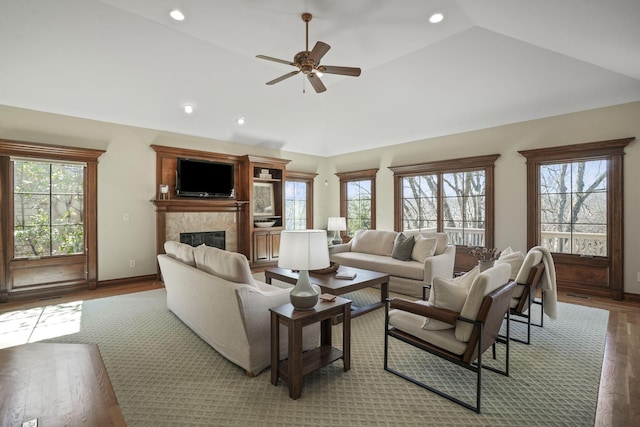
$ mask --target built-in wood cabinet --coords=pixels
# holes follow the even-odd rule
[[[166,238],[167,214],[179,212],[235,212],[237,220],[234,231],[237,235],[237,251],[246,255],[252,266],[267,266],[277,263],[280,240],[280,231],[284,228],[285,220],[284,197],[287,159],[248,155],[240,156],[171,147],[152,145],[157,154],[156,189],[162,184],[169,186],[169,193],[166,199],[160,199],[159,194],[152,202],[156,205],[157,252],[162,253]],[[234,163],[234,197],[221,200],[184,197],[178,197],[175,192],[175,181],[177,162],[180,157]],[[273,225],[267,228],[257,227],[257,222],[273,221]]]
[[[277,263],[280,241],[280,231],[284,229],[285,223],[285,194],[286,166],[290,160],[276,158],[247,155],[244,159],[246,165],[247,181],[250,193],[248,214],[252,248],[250,262],[254,265],[266,266]],[[269,225],[261,228],[259,224]]]

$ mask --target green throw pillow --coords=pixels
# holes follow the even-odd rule
[[[413,249],[415,241],[414,236],[408,238],[402,233],[400,233],[397,238],[393,248],[392,257],[399,260],[406,261],[411,260],[411,256]]]

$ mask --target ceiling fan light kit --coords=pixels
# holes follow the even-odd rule
[[[327,44],[321,41],[317,42],[311,51],[309,51],[308,34],[308,24],[312,17],[311,13],[303,13],[301,17],[306,26],[306,39],[305,50],[295,54],[293,62],[263,55],[256,55],[257,58],[285,64],[297,67],[299,69],[283,75],[266,83],[268,85],[272,85],[294,76],[301,72],[306,75],[311,85],[318,94],[327,90],[321,79],[322,74],[334,74],[358,77],[361,73],[361,69],[353,67],[333,66],[320,65],[321,60],[331,47]]]

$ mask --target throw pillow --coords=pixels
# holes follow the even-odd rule
[[[419,235],[416,235],[414,244],[411,255],[411,259],[423,263],[429,257],[433,256],[435,252],[436,244],[436,238],[425,238]]]
[[[464,304],[468,294],[468,289],[466,285],[462,285],[453,279],[446,279],[436,276],[433,280],[428,302],[431,306],[460,312]],[[421,329],[428,330],[438,330],[453,329],[457,325],[453,325],[437,320],[426,317]]]
[[[411,260],[412,251],[413,251],[415,240],[413,236],[407,238],[403,233],[400,233],[396,239],[393,250],[392,254],[392,258],[404,261],[408,261]]]
[[[247,258],[243,254],[231,252],[208,246],[201,245],[194,249],[194,255],[197,268],[213,275],[229,281],[257,286],[251,272]]]
[[[166,241],[164,245],[165,253],[170,256],[184,263],[194,267],[196,266],[194,255],[194,248],[190,245],[174,241]]]
[[[511,268],[510,279],[515,279],[523,263],[524,259],[524,254],[520,251],[512,251],[510,247],[508,248],[510,251],[505,254],[506,250],[502,252],[499,258],[495,261],[494,265],[504,264],[508,264]]]

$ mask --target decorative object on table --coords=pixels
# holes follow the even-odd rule
[[[160,198],[160,199],[165,200],[163,199],[168,199],[170,198],[169,191],[169,186],[166,184],[160,184],[159,188]]]
[[[310,272],[317,274],[327,274],[336,272],[339,268],[340,266],[339,264],[334,262],[330,262],[330,264],[327,268],[311,270]]]
[[[276,221],[274,220],[257,220],[253,222],[255,226],[261,228],[269,228],[275,225]]]
[[[278,267],[294,270],[299,270],[298,279],[294,288],[290,294],[291,303],[296,309],[305,310],[312,309],[318,301],[319,292],[312,286],[309,277],[309,270],[321,269],[330,266],[326,230],[284,230],[281,232],[280,249]]]
[[[355,278],[357,275],[357,273],[353,271],[342,271],[336,273],[336,278],[339,279],[345,279],[350,280],[355,279]]]
[[[484,247],[473,247],[469,253],[478,259],[478,263],[480,272],[481,272],[489,268],[493,267],[494,263],[500,256],[501,252],[496,248],[491,248],[491,249]]]
[[[346,231],[346,217],[328,217],[328,225],[327,227],[328,231],[333,231],[334,233],[332,244],[336,245],[337,244],[341,244],[342,240],[340,236],[340,231]]]

